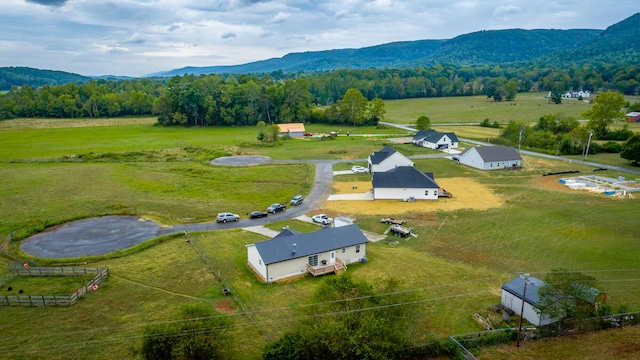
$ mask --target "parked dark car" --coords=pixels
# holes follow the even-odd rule
[[[301,204],[303,200],[303,196],[299,195],[295,195],[290,202],[290,204],[296,206]]]
[[[258,218],[267,217],[268,215],[268,213],[263,211],[252,211],[252,212],[248,214],[250,218]]]
[[[283,211],[286,209],[286,204],[276,203],[274,203],[267,208],[267,212],[270,213],[274,213],[278,212]]]

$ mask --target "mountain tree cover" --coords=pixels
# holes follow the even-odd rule
[[[411,346],[408,327],[412,315],[416,311],[409,306],[401,304],[414,300],[411,295],[401,292],[399,283],[392,279],[377,280],[375,288],[365,280],[359,281],[346,274],[338,277],[327,278],[317,290],[313,298],[314,304],[308,307],[295,330],[286,333],[278,340],[266,346],[262,356],[264,360],[281,359],[297,360],[326,358],[335,359],[390,359],[401,358],[397,351]]]
[[[514,99],[518,91],[552,91],[556,93],[582,89],[592,92],[611,89],[626,95],[639,94],[640,66],[623,63],[616,65],[607,64],[570,67],[566,70],[539,67],[529,68],[514,65],[492,66],[487,65],[469,66],[437,65],[430,68],[396,69],[337,70],[333,72],[285,74],[281,72],[259,76],[251,75],[195,75],[176,76],[170,79],[147,79],[114,81],[98,80],[79,85],[74,83],[56,86],[48,85],[37,88],[28,86],[14,87],[6,95],[0,95],[0,119],[19,117],[39,117],[60,118],[83,117],[91,118],[136,115],[158,115],[161,125],[255,125],[260,119],[269,123],[330,121],[346,124],[350,121],[336,115],[338,109],[328,110],[326,119],[311,111],[311,103],[328,106],[337,104],[349,89],[356,89],[370,102],[371,117],[379,120],[383,114],[376,114],[374,105],[378,100],[427,97],[484,95],[499,100]]]

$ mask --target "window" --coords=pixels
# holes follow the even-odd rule
[[[318,265],[318,255],[313,255],[308,257],[308,262],[310,266],[314,266],[314,267]]]
[[[359,253],[360,251],[360,245],[356,245],[356,253]]]
[[[342,248],[341,252],[344,253],[346,253],[346,248]]]

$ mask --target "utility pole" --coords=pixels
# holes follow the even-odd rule
[[[593,130],[591,130],[589,134],[589,136],[586,150],[585,157],[588,157],[589,150],[590,144],[591,139],[593,134]]]
[[[520,148],[522,135],[523,131],[523,127],[521,125],[519,133],[518,151],[519,152],[520,152]]]
[[[523,316],[525,299],[526,295],[526,289],[528,281],[529,273],[524,273],[520,272],[518,275],[523,279],[524,287],[523,291],[522,300],[521,310],[519,324],[517,336],[517,347],[521,346],[520,345],[520,337],[522,325],[522,320]]]

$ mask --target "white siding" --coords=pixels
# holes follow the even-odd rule
[[[400,200],[409,199],[411,196],[417,200],[438,200],[438,188],[374,188],[373,191],[374,200],[380,200],[387,199]]]
[[[525,319],[535,326],[541,326],[549,324],[553,322],[546,315],[542,314],[542,316],[538,314],[532,305],[525,301],[524,304],[524,309],[522,309],[522,299],[504,290],[502,290],[501,304],[507,308],[511,309],[515,313],[519,316],[522,310],[524,320]]]
[[[267,268],[262,260],[260,255],[256,248],[254,244],[247,245],[248,262],[251,267],[261,276],[263,280],[266,280],[267,274]]]
[[[459,162],[462,164],[483,170],[485,165],[484,161],[475,149],[476,148],[472,148],[460,156]]]
[[[254,245],[247,245],[250,266],[268,283],[307,273],[308,256],[306,256],[281,262],[270,264],[261,268],[258,266],[260,257]],[[336,251],[336,257],[348,264],[356,262],[360,262],[363,257],[366,257],[366,243],[359,246],[359,252],[356,251],[357,246],[346,247],[344,254],[341,248],[321,253],[318,254],[318,265],[322,265],[322,260],[326,260],[328,265],[330,262],[330,255],[332,251]]]
[[[370,167],[372,172],[385,172],[399,166],[415,166],[414,162],[409,159],[400,153],[396,152],[390,156],[385,159],[379,164],[372,164]]]

